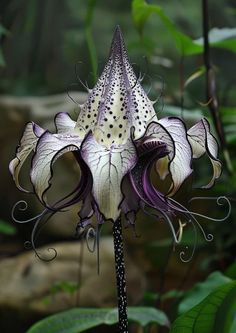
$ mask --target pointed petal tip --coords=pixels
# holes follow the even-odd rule
[[[123,35],[121,29],[119,25],[117,25],[115,29],[111,45],[111,53],[114,54],[118,54],[122,53],[125,49],[125,45]]]
[[[122,33],[121,28],[119,24],[117,24],[117,25],[114,32],[114,37],[117,36],[122,37]]]

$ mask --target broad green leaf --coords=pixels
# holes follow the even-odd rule
[[[176,319],[173,324],[169,333],[231,333],[235,331],[231,331],[235,325],[236,301],[236,281],[229,283],[225,284],[219,287],[209,295],[200,303],[196,306]]]
[[[27,332],[28,333],[76,333],[83,332],[89,329],[103,324],[110,325],[116,324],[118,322],[118,318],[117,309],[105,308],[107,309],[85,308],[76,308],[50,316],[40,321],[32,326]],[[148,307],[128,307],[128,314],[129,320],[137,323],[143,326],[153,323],[169,327],[169,321],[165,313],[161,311],[154,308]]]
[[[211,46],[214,47],[226,49],[231,51],[236,52],[236,28],[214,28],[209,31],[209,41]],[[198,39],[193,42],[197,44],[203,46],[204,40],[203,42],[203,38]]]
[[[4,221],[0,220],[0,233],[8,235],[12,235],[16,234],[16,228],[12,225]]]
[[[205,281],[196,284],[191,290],[186,293],[184,298],[183,299],[180,303],[178,308],[178,312],[181,314],[186,312],[199,303],[207,296],[216,288],[227,283],[232,281],[230,278],[224,275],[220,272],[218,271],[214,271],[216,272],[211,273]]]

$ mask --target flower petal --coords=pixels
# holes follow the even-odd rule
[[[66,134],[68,135],[56,134],[52,134],[46,131],[41,137],[37,145],[35,154],[32,161],[31,176],[31,180],[33,184],[35,191],[41,202],[45,204],[44,195],[46,191],[50,186],[50,181],[52,177],[52,166],[55,161],[63,154],[70,151],[78,150],[81,144],[81,140],[78,135],[74,135]]]
[[[154,208],[161,209],[167,209],[166,199],[164,195],[160,192],[156,190],[152,184],[150,175],[151,173],[151,168],[154,162],[158,159],[168,154],[167,145],[156,140],[156,141],[153,140],[138,147],[139,157],[138,161],[134,168],[130,171],[130,178],[132,186],[139,197],[144,203]]]
[[[74,130],[76,123],[76,122],[71,119],[68,113],[63,112],[59,112],[55,117],[55,124],[57,132],[57,133],[61,134],[70,132]]]
[[[91,132],[90,132],[81,145],[81,156],[88,166],[92,174],[93,180],[93,187],[92,192],[98,207],[99,211],[103,214],[105,219],[111,219],[114,221],[119,217],[120,213],[119,205],[122,199],[121,182],[126,173],[135,165],[137,158],[136,149],[131,139],[129,139],[124,145],[113,145],[109,148],[103,145],[100,145],[95,139]]]
[[[118,144],[125,144],[129,137],[131,127],[134,127],[134,135],[135,139],[141,137],[144,133],[149,122],[157,117],[152,103],[141,86],[140,81],[136,76],[130,63],[128,57],[121,31],[117,28],[114,35],[111,47],[109,58],[104,70],[96,85],[89,95],[87,101],[82,108],[77,123],[78,130],[81,131],[81,124],[86,129],[92,129],[97,142],[106,145],[108,148],[114,141]]]
[[[29,122],[26,126],[18,147],[16,153],[16,157],[11,161],[9,165],[9,169],[12,175],[16,185],[20,190],[25,192],[29,192],[30,191],[23,189],[19,183],[19,175],[21,168],[29,154],[34,150],[38,140],[41,135],[43,134],[44,130],[33,122]]]
[[[221,175],[221,162],[217,159],[218,151],[218,145],[215,137],[211,134],[210,130],[210,126],[207,120],[204,118],[199,121],[199,122],[189,129],[187,133],[189,141],[191,145],[193,152],[193,158],[200,158],[203,154],[207,153],[208,156],[212,164],[213,168],[213,176],[210,182],[202,188],[208,188],[214,185],[215,180]]]
[[[159,122],[168,132],[172,138],[174,143],[174,156],[169,155],[170,159],[169,166],[169,170],[171,174],[172,180],[172,184],[168,194],[170,196],[174,195],[184,181],[192,172],[191,164],[192,158],[192,152],[191,147],[188,141],[187,136],[186,129],[184,124],[179,118],[173,117],[162,118]]]
[[[168,156],[164,156],[164,157],[157,160],[156,165],[156,170],[160,177],[163,179],[169,174],[169,161],[173,160],[174,156],[175,148],[173,139],[164,126],[163,126],[158,122],[154,122],[150,123],[145,133],[144,139],[142,139],[146,142],[154,140],[154,141],[158,140],[166,144],[166,146],[168,150],[169,151]]]

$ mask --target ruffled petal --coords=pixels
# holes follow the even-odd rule
[[[70,132],[74,130],[76,123],[76,122],[71,119],[68,113],[63,112],[59,112],[55,117],[55,124],[57,132],[57,133],[62,134]]]
[[[169,163],[169,169],[172,179],[172,184],[168,194],[170,196],[174,195],[184,181],[192,172],[191,164],[192,160],[192,152],[191,147],[188,140],[187,135],[186,129],[184,123],[180,119],[173,117],[167,117],[160,120],[159,119],[159,123],[167,130],[169,134],[172,138],[174,143],[174,152],[173,157],[169,155],[170,162]]]
[[[29,192],[30,191],[23,189],[19,183],[19,174],[22,166],[29,155],[35,148],[35,147],[40,136],[43,134],[44,130],[33,122],[29,122],[26,126],[18,147],[16,153],[16,157],[11,161],[9,165],[9,169],[12,175],[16,185],[20,190],[25,192]]]
[[[73,135],[67,134],[68,135],[56,134],[52,134],[47,131],[41,137],[37,145],[35,154],[32,161],[31,176],[31,180],[34,187],[35,192],[42,203],[43,202],[45,205],[45,200],[44,195],[46,191],[50,186],[50,181],[52,177],[52,166],[55,161],[63,154],[70,151],[74,151],[80,149],[81,139],[77,135]]]
[[[114,221],[120,216],[120,210],[119,206],[122,199],[121,184],[123,178],[127,172],[129,172],[136,163],[137,159],[136,149],[131,139],[129,139],[124,145],[113,145],[109,148],[103,145],[100,145],[95,139],[91,132],[90,132],[81,145],[81,156],[88,166],[92,174],[93,180],[93,187],[92,192],[98,208],[103,215],[105,219],[111,219]]]
[[[209,183],[202,188],[209,188],[214,185],[215,180],[221,175],[221,166],[222,168],[221,162],[217,159],[218,151],[218,145],[215,137],[211,134],[210,130],[210,126],[207,120],[204,118],[199,121],[199,122],[189,129],[187,133],[189,141],[191,145],[193,153],[193,158],[199,158],[206,153],[211,161],[213,168],[213,176]]]

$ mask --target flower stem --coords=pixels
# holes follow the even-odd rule
[[[123,246],[122,227],[121,220],[119,217],[115,222],[113,226],[113,230],[114,252],[115,256],[116,276],[117,285],[118,307],[119,329],[119,333],[128,333],[128,327],[127,308],[127,304],[126,283],[125,270],[124,257]]]

